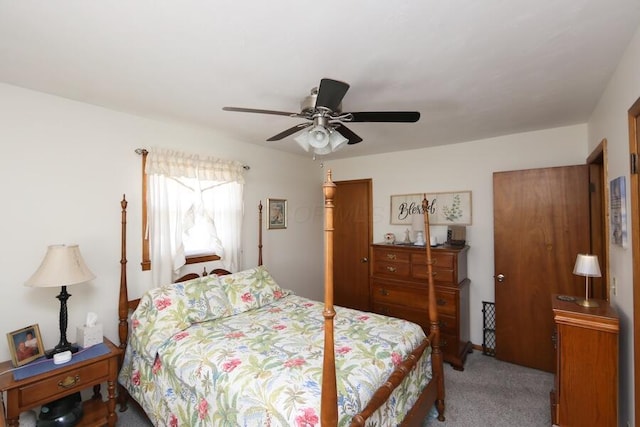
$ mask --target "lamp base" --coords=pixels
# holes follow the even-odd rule
[[[73,354],[77,353],[79,349],[78,346],[72,345],[73,344],[60,345],[60,344],[50,350],[45,351],[45,355],[47,359],[51,359],[56,354],[61,353],[66,351],[70,351]]]
[[[575,303],[584,307],[599,307],[599,305],[595,300],[591,299],[577,299]]]

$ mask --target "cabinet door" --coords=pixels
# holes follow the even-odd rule
[[[558,325],[559,374],[557,391],[559,412],[559,422],[560,426],[607,427],[617,427],[617,350],[618,346],[617,334],[600,331],[585,327],[579,327],[564,325]]]

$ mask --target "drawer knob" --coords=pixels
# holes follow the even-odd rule
[[[77,375],[75,377],[69,376],[58,382],[58,386],[62,388],[70,388],[72,387],[80,381],[80,377],[81,376]]]
[[[388,266],[386,267],[387,271],[392,273],[396,272],[396,268],[392,266]]]
[[[446,305],[447,301],[446,300],[441,298],[437,298],[436,301],[436,302],[438,306],[442,306]]]
[[[386,255],[387,259],[394,260],[396,259],[396,254],[391,253],[387,253]]]
[[[380,294],[384,296],[388,296],[389,294],[389,293],[385,288],[381,288],[380,290]]]

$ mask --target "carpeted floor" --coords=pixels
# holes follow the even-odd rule
[[[546,427],[551,426],[549,393],[553,386],[553,374],[499,361],[492,357],[484,355],[478,350],[468,356],[464,371],[454,371],[449,364],[445,364],[445,421],[441,422],[431,417],[425,422],[424,427],[513,427]]]
[[[424,427],[544,427],[551,426],[550,416],[549,393],[553,385],[553,374],[498,361],[476,350],[468,356],[464,372],[456,371],[445,363],[446,421],[442,422],[430,417],[425,422]],[[145,427],[152,426],[136,410],[132,405],[126,412],[118,412],[118,425],[129,427]]]

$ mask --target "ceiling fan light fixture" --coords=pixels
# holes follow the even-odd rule
[[[333,129],[318,125],[309,130],[304,132],[293,138],[306,152],[312,151],[314,154],[321,155],[325,155],[338,150],[348,143],[349,140]]]
[[[337,131],[336,130],[332,130],[330,134],[330,139],[331,151],[333,152],[338,150],[347,144],[349,140]]]
[[[298,144],[301,148],[302,148],[307,152],[309,152],[311,146],[310,145],[308,141],[308,132],[305,131],[298,135],[294,137],[294,139]]]
[[[328,129],[321,125],[315,125],[308,133],[308,141],[311,146],[316,149],[321,149],[329,145],[330,141],[330,133]]]

